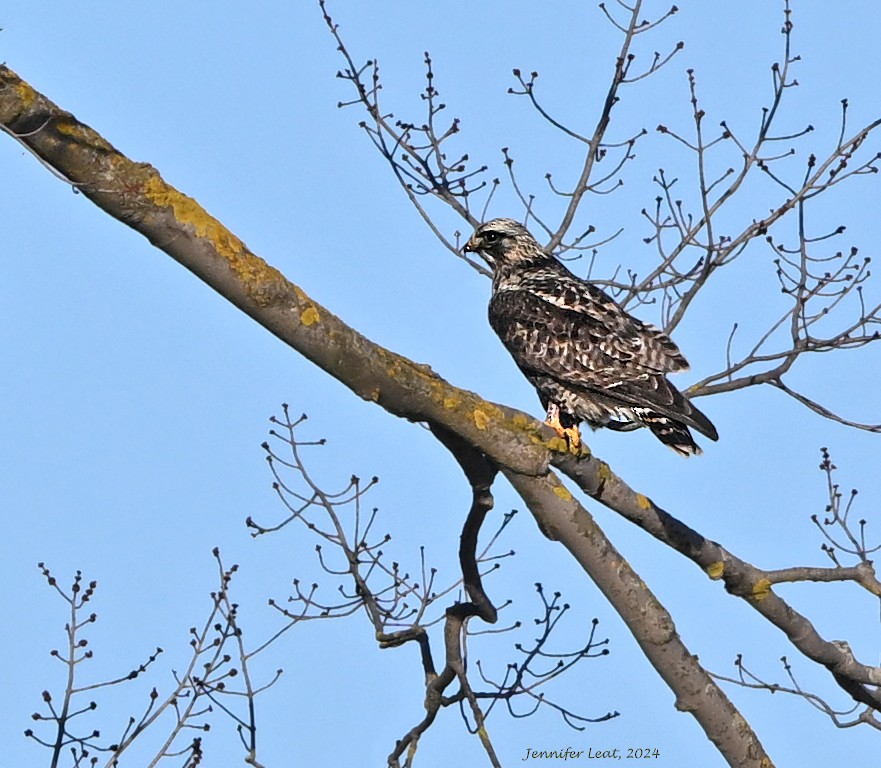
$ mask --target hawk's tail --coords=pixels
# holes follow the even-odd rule
[[[669,417],[648,409],[634,409],[641,422],[646,425],[659,440],[680,455],[687,457],[691,455],[700,455],[702,451],[693,438],[687,426]]]
[[[659,440],[682,456],[698,455],[702,452],[691,435],[690,428],[714,441],[718,440],[718,432],[710,420],[692,402],[665,379],[662,379],[672,402],[656,409],[650,408],[634,409],[640,420],[649,427],[652,432]]]

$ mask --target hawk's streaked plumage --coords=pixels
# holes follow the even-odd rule
[[[545,252],[524,226],[510,219],[495,219],[479,226],[464,248],[483,256],[493,271],[493,291],[489,306],[489,322],[524,374],[536,388],[551,425],[574,445],[579,443],[577,424],[585,420],[590,426],[626,430],[645,425],[662,442],[684,456],[700,453],[689,427],[715,441],[719,437],[711,421],[668,381],[665,374],[688,369],[688,363],[670,338],[656,328],[629,315],[599,288],[571,273],[562,263]]]

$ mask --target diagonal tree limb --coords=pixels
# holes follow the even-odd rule
[[[672,617],[607,538],[592,516],[571,494],[553,473],[541,478],[528,477],[506,470],[501,470],[528,505],[544,534],[550,539],[559,541],[593,579],[599,588],[621,616],[649,661],[676,695],[676,708],[693,715],[730,766],[759,766],[771,768],[773,764],[747,722],[682,641],[677,632]]]
[[[304,291],[248,249],[244,243],[192,199],[165,182],[152,166],[127,159],[95,131],[32,89],[5,66],[0,66],[0,127],[103,210],[141,234],[288,345],[345,384],[363,399],[373,401],[398,417],[446,425],[495,460],[502,460],[495,445],[505,446],[504,464],[527,474],[543,473],[547,467],[547,450],[542,444],[542,431],[534,420],[515,410],[487,402],[475,394],[450,385],[431,370],[372,342],[313,300]]]
[[[767,573],[740,559],[719,544],[706,538],[659,507],[645,495],[635,492],[603,462],[593,457],[577,460],[555,454],[553,463],[591,497],[609,507],[659,540],[684,555],[704,570],[712,579],[722,579],[727,591],[741,598],[771,623],[780,628],[802,654],[827,668],[837,683],[857,701],[877,709],[881,708],[881,698],[875,688],[881,684],[881,667],[870,666],[859,663],[846,643],[823,639],[808,619],[799,613],[772,590],[774,572]],[[873,572],[870,578],[862,572],[853,579],[878,595],[878,587]]]
[[[544,529],[565,544],[622,615],[677,698],[678,706],[691,712],[730,765],[769,768],[772,764],[751,728],[679,640],[668,614],[613,548],[590,517],[553,475],[546,475],[555,440],[546,441],[547,430],[523,413],[487,402],[475,394],[454,387],[428,369],[373,343],[321,306],[256,255],[197,203],[167,184],[151,166],[130,161],[94,131],[38,93],[6,67],[0,65],[0,126],[102,209],[140,233],[264,327],[362,397],[375,402],[394,415],[440,425],[472,445],[503,469]],[[642,611],[649,604],[661,621],[658,626],[648,626]]]

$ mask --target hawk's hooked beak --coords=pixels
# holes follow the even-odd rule
[[[484,244],[480,238],[475,234],[468,240],[462,248],[462,254],[475,253],[492,268],[494,268],[494,261],[487,251],[485,249]]]
[[[462,249],[463,253],[477,252],[475,238],[472,236],[465,244]]]

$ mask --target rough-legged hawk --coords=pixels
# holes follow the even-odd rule
[[[701,453],[688,428],[716,441],[718,434],[711,421],[667,380],[666,374],[688,369],[687,361],[669,337],[656,328],[629,315],[599,288],[575,276],[558,260],[545,252],[525,227],[510,219],[494,219],[478,227],[464,249],[479,254],[493,271],[493,291],[489,306],[489,322],[526,377],[535,387],[547,414],[547,422],[575,448],[581,443],[577,425],[585,420],[590,426],[626,430],[645,425],[662,442],[683,456]]]

